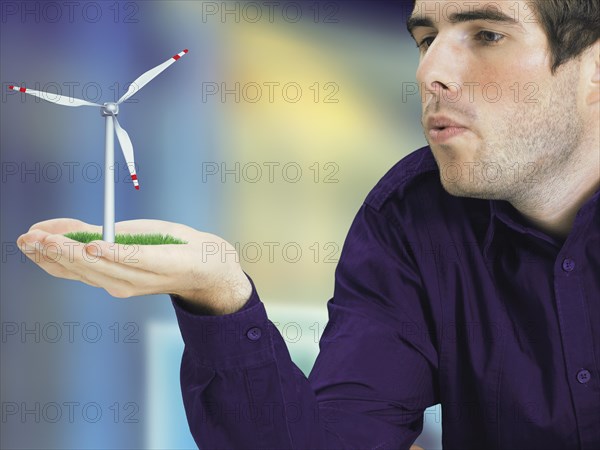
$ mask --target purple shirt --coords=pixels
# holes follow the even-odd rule
[[[200,449],[334,449],[408,449],[422,430],[424,408],[441,403],[444,449],[600,449],[600,223],[599,190],[580,208],[569,236],[562,242],[534,228],[510,203],[452,196],[443,189],[438,168],[429,147],[423,147],[401,160],[383,177],[366,198],[350,228],[336,269],[334,295],[327,304],[329,320],[319,344],[320,352],[308,380],[291,360],[283,338],[267,316],[254,284],[251,298],[241,311],[223,316],[204,316],[187,313],[176,297],[172,298],[185,346],[181,369],[181,389],[190,429]]]

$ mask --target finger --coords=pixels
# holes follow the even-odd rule
[[[86,245],[86,250],[92,251],[93,248],[102,259],[112,265],[112,270],[116,273],[126,267],[149,273],[155,276],[169,273],[175,268],[180,266],[182,261],[189,258],[189,244],[140,245],[136,244],[128,245],[108,243],[103,241],[93,241]]]
[[[66,263],[71,265],[67,268],[82,281],[93,286],[100,287],[106,290],[111,296],[122,298],[151,294],[161,292],[160,288],[165,281],[163,276],[158,276],[145,271],[139,270],[135,267],[125,266],[113,263],[100,257],[84,257],[83,259],[77,258],[78,262]]]
[[[60,278],[77,281],[82,281],[95,287],[100,287],[84,277],[82,277],[63,265],[53,257],[48,255],[44,251],[39,251],[35,250],[27,250],[23,253],[31,260],[47,273],[55,277]]]
[[[183,277],[185,282],[189,283],[194,272],[193,261],[190,255],[192,251],[190,244],[142,245],[130,245],[110,244],[103,241],[93,241],[87,248],[95,248],[101,258],[94,267],[98,272],[114,279],[121,280],[125,285],[125,292],[120,295],[109,291],[113,295],[118,297],[162,293],[170,291],[179,278]],[[90,279],[94,279],[92,274]]]
[[[31,230],[17,238],[17,242],[21,248],[26,245],[34,246],[37,242],[37,246],[42,245],[43,240],[49,235],[49,233],[40,229],[29,229]]]
[[[51,258],[47,258],[45,254],[40,251],[27,249],[24,252],[29,259],[49,274],[58,278],[76,280],[77,278],[75,275],[64,269],[62,265],[59,264]]]
[[[80,252],[83,252],[83,244],[64,237],[60,235],[64,242],[59,243],[51,239],[51,235],[47,232],[36,229],[20,237],[17,241],[22,251],[34,262],[49,274],[60,278],[83,281],[89,283],[74,270],[74,257],[76,254],[76,247],[80,246]],[[65,245],[66,241],[73,245]]]
[[[61,234],[50,234],[44,231],[36,229],[20,237],[17,242],[21,248],[25,247],[25,242],[47,256],[54,258],[66,268],[74,271],[78,265],[78,270],[91,270],[102,271],[106,275],[121,279],[130,279],[133,275],[132,270],[144,271],[154,275],[164,274],[170,268],[179,267],[183,254],[181,247],[188,247],[188,244],[142,245],[137,244],[127,245],[105,242],[101,240],[97,240],[84,244],[66,237]],[[90,264],[99,262],[100,259],[103,263],[90,268]],[[128,267],[129,271],[123,272]]]
[[[80,220],[67,218],[61,218],[57,219],[52,219],[36,223],[30,227],[29,231],[37,230],[41,230],[51,234],[63,234],[72,232],[83,231],[88,232],[101,233],[102,229],[100,226],[88,224]]]
[[[116,265],[109,263],[101,258],[87,255],[84,244],[68,239],[61,235],[40,235],[44,232],[36,231],[42,241],[25,251],[26,255],[48,273],[53,276],[83,282],[94,287],[104,288],[111,295],[118,297],[128,297],[153,293],[152,289],[156,283],[145,274],[131,267],[121,267],[117,269]]]
[[[56,256],[47,255],[42,252],[33,251],[26,254],[31,259],[46,272],[54,277],[72,280],[82,282],[96,288],[101,288],[114,297],[126,298],[136,295],[144,295],[144,292],[135,292],[131,284],[126,281],[114,279],[95,271],[79,272],[74,269],[75,266],[65,267]]]
[[[168,276],[161,273],[156,273],[142,269],[136,264],[137,260],[131,257],[131,248],[144,246],[125,246],[98,241],[93,241],[88,244],[83,244],[60,235],[46,235],[43,241],[43,250],[47,257],[60,265],[73,276],[87,283],[106,289],[111,295],[119,297],[128,297],[136,295],[142,295],[159,292],[161,287],[168,283]],[[92,254],[91,249],[95,249],[97,254]],[[120,255],[120,259],[116,256]]]
[[[172,281],[169,274],[180,273],[181,260],[189,259],[189,244],[179,245],[175,244],[154,246],[112,244],[99,240],[84,244],[59,234],[51,234],[35,228],[27,237],[42,255],[36,262],[49,274],[63,278],[79,280],[91,285],[104,288],[112,295],[118,297],[127,297],[162,292]],[[96,249],[98,256],[91,254],[88,249]],[[186,247],[185,252],[181,247]]]

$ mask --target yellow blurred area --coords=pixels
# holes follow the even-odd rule
[[[323,305],[333,292],[334,270],[349,226],[367,193],[388,169],[414,147],[398,144],[398,135],[415,135],[414,130],[404,129],[398,118],[390,117],[371,94],[377,87],[378,79],[366,80],[352,76],[358,67],[348,63],[352,58],[343,53],[351,51],[341,38],[321,47],[315,24],[290,25],[237,23],[225,28],[226,40],[222,55],[224,69],[223,80],[230,91],[239,82],[239,104],[231,92],[221,99],[224,128],[222,141],[230,153],[222,157],[229,169],[234,169],[236,161],[240,163],[241,180],[237,184],[232,175],[227,175],[222,187],[221,215],[228,218],[223,236],[232,242],[238,242],[243,267],[253,278],[264,301],[271,301]],[[331,28],[326,32],[340,35],[356,33],[356,29]],[[269,180],[269,166],[264,163],[271,164],[273,181]],[[258,166],[263,171],[259,178]]]

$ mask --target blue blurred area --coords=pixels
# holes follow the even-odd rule
[[[177,222],[222,236],[242,250],[244,269],[251,274],[268,309],[284,321],[301,308],[309,318],[324,319],[326,301],[332,293],[335,262],[350,222],[367,192],[396,161],[425,143],[420,131],[420,101],[404,87],[413,82],[418,56],[405,30],[406,2],[283,2],[280,10],[258,12],[247,2],[156,1],[120,2],[4,2],[0,3],[0,111],[2,271],[0,277],[2,335],[1,350],[1,448],[194,448],[183,410],[178,380],[181,343],[170,301],[166,295],[116,299],[99,289],[77,282],[51,277],[20,254],[14,241],[34,223],[51,218],[71,217],[95,224],[102,224],[104,123],[98,109],[61,107],[7,89],[12,84],[67,94],[99,103],[116,100],[138,75],[187,47],[191,51],[122,106],[118,119],[132,138],[141,190],[134,191],[117,145],[116,221],[151,218]],[[252,258],[250,243],[295,244],[304,251],[296,262],[277,252],[274,258]],[[290,349],[295,361],[307,373],[316,354],[316,340]],[[426,426],[432,430],[419,441],[429,449],[439,447],[439,414],[426,416]],[[292,183],[280,169],[288,164],[302,168],[302,179]],[[294,103],[280,87],[290,83],[303,89],[301,98]],[[271,182],[264,171],[259,179],[250,178],[251,169],[278,167]],[[273,101],[268,100],[267,83],[277,83]],[[250,98],[257,84],[263,90],[259,102]]]

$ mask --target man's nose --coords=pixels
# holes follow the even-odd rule
[[[458,42],[452,41],[450,37],[443,37],[438,35],[421,58],[416,75],[420,87],[427,93],[433,94],[437,98],[443,95],[448,100],[456,99],[460,94],[463,84],[466,80],[464,79],[465,75],[469,69],[467,54],[466,50]]]

